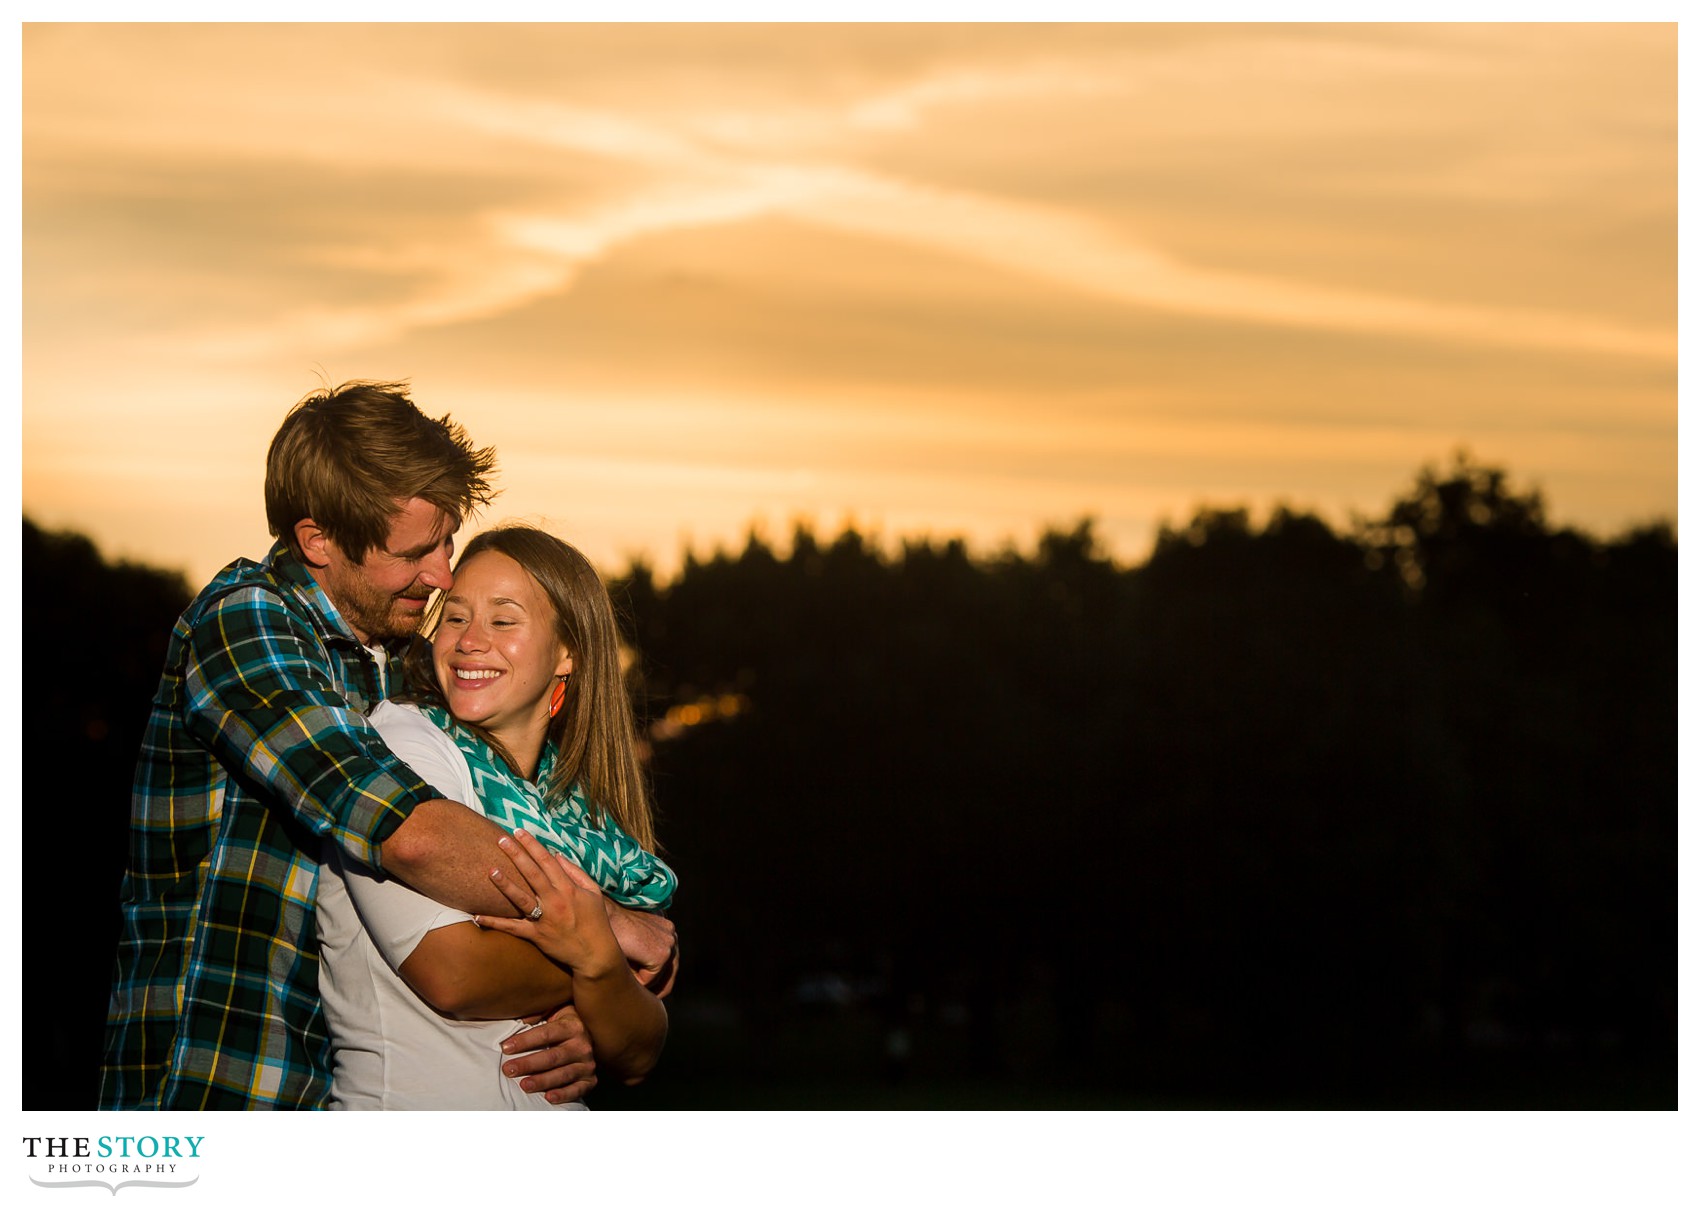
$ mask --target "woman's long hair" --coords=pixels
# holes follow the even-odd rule
[[[565,804],[575,783],[579,786],[598,825],[605,810],[645,849],[656,850],[650,801],[638,755],[634,716],[621,669],[619,635],[610,598],[598,574],[579,550],[538,528],[512,523],[481,533],[465,547],[457,567],[482,551],[495,551],[511,558],[541,587],[554,609],[557,634],[573,659],[573,672],[566,678],[563,708],[550,721],[547,735],[558,751],[549,782],[542,790],[549,805]],[[404,664],[409,696],[445,706],[429,644],[413,644]],[[480,736],[522,778],[525,772],[487,731],[472,724],[461,724]],[[441,598],[434,606],[426,635],[434,634],[441,608]]]

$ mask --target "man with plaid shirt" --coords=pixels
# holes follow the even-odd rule
[[[177,622],[140,755],[132,796],[131,847],[99,1105],[107,1109],[318,1108],[329,1090],[329,1049],[318,993],[314,904],[321,839],[328,837],[354,859],[467,912],[507,915],[513,911],[488,874],[511,865],[495,844],[502,831],[468,808],[442,798],[387,749],[363,713],[396,689],[400,651],[417,629],[431,593],[449,586],[453,536],[465,516],[491,499],[492,450],[473,449],[459,425],[421,415],[400,384],[353,383],[309,395],[288,414],[268,453],[265,491],[269,529],[279,540],[263,563],[236,560],[204,589]],[[595,1083],[589,1040],[570,1007],[519,1037],[503,1072],[556,1101],[576,1101]],[[671,981],[672,927],[653,915],[611,912],[617,932],[648,980]]]

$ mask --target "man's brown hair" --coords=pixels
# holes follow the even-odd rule
[[[488,504],[495,494],[489,481],[496,464],[494,448],[474,449],[463,428],[446,415],[437,420],[425,416],[410,399],[406,382],[353,381],[309,393],[291,409],[268,448],[264,497],[269,529],[300,556],[294,532],[296,522],[310,517],[350,560],[360,563],[373,548],[382,548],[399,503],[418,497],[440,508],[459,524],[476,508]]]

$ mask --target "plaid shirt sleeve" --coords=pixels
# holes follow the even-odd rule
[[[334,661],[324,642],[273,594],[253,587],[226,594],[202,617],[192,636],[193,656],[184,674],[186,728],[229,770],[266,788],[270,801],[287,806],[308,830],[330,838],[355,861],[377,868],[377,847],[399,826],[414,805],[436,797],[436,791],[389,751],[374,728],[334,685]]]

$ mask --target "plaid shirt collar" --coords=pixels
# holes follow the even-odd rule
[[[275,577],[290,588],[300,603],[312,614],[327,636],[336,636],[360,645],[359,640],[325,589],[312,575],[309,567],[280,539],[273,546],[264,561]]]

